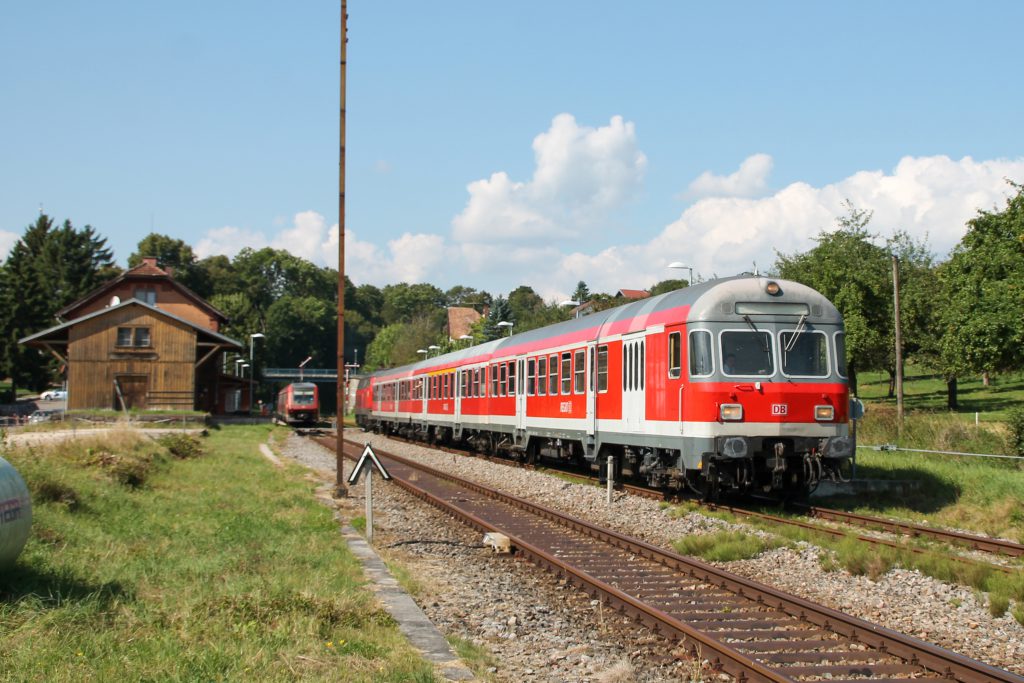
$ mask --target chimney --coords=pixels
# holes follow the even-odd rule
[[[157,267],[157,257],[143,257],[142,261],[144,265],[150,266]]]
[[[166,272],[168,276],[173,278],[174,274],[174,268],[171,266],[166,266],[163,270]]]

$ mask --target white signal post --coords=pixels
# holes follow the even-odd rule
[[[369,467],[370,471],[366,472],[365,487],[365,513],[367,541],[372,545],[373,539],[372,496],[372,469],[376,469],[385,481],[390,480],[391,476],[377,457],[373,452],[371,447],[367,442],[359,459],[353,469],[348,479],[348,483],[351,487],[356,484],[363,470]]]

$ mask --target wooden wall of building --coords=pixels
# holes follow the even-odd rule
[[[196,331],[186,325],[157,315],[141,306],[130,305],[80,323],[71,328],[69,340],[68,409],[110,408],[121,409],[114,390],[114,379],[120,379],[131,407],[155,410],[192,410],[195,402]],[[117,347],[117,332],[119,327],[148,327],[150,331],[150,347]]]
[[[146,281],[127,280],[106,291],[101,297],[74,311],[74,317],[81,317],[109,306],[112,297],[116,295],[122,302],[135,297],[135,289],[154,289],[156,296],[156,307],[166,311],[170,314],[189,321],[199,326],[216,332],[220,330],[218,320],[198,306],[195,301],[178,290],[168,280]]]

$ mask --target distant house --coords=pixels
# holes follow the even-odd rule
[[[216,413],[248,409],[247,381],[223,371],[225,352],[242,352],[244,345],[219,333],[227,318],[210,304],[171,277],[170,273],[158,267],[154,258],[146,258],[141,265],[131,269],[58,312],[59,325],[21,339],[20,343],[50,352],[67,366],[68,409],[98,409],[199,410]]]
[[[650,292],[645,290],[625,289],[621,289],[616,293],[615,297],[630,300],[637,300],[647,298],[650,296]]]

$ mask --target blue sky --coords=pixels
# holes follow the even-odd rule
[[[678,2],[395,2],[349,1],[347,160],[347,271],[355,282],[429,281],[445,288],[459,283],[501,294],[525,282],[549,298],[564,295],[582,278],[595,290],[641,287],[677,274],[664,266],[682,260],[706,277],[770,266],[776,251],[803,251],[817,232],[832,225],[845,199],[875,212],[872,228],[883,236],[901,228],[927,239],[940,258],[954,245],[976,209],[1002,206],[1007,177],[1024,182],[1024,95],[1015,81],[1024,4],[1017,2],[696,3]],[[8,3],[0,13],[0,131],[0,252],[5,253],[42,207],[55,218],[95,226],[123,262],[150,229],[189,241],[202,256],[271,244],[326,265],[336,264],[339,2],[141,2],[137,1]]]

